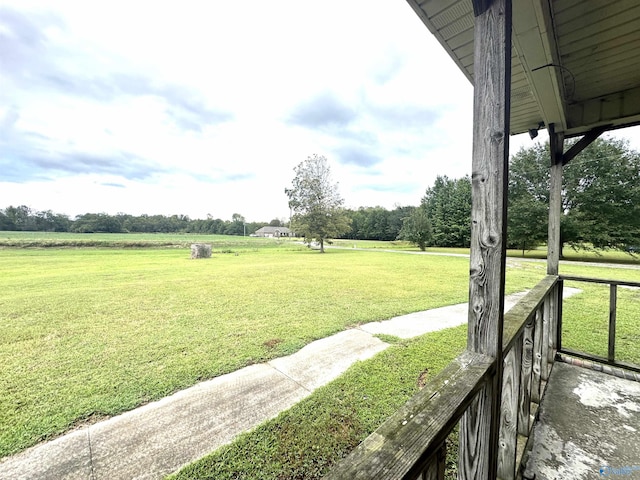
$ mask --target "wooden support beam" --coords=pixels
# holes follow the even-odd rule
[[[563,154],[564,138],[562,133],[555,133],[555,124],[550,124],[548,128],[549,136],[551,160],[549,205],[547,253],[547,275],[558,275],[559,269],[559,263],[561,248],[562,186]]]
[[[601,126],[593,129],[588,132],[565,153],[562,156],[562,164],[563,166],[567,164],[587,147],[594,141],[603,133],[607,130],[607,126]]]
[[[496,374],[478,394],[461,420],[460,429],[459,479],[495,479],[497,474],[498,440],[502,383],[502,357],[507,199],[511,69],[511,0],[474,0],[474,76],[475,77],[472,176],[472,210],[469,299],[468,350],[496,358]]]

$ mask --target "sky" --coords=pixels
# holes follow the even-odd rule
[[[250,221],[267,221],[290,216],[284,189],[291,185],[295,166],[313,154],[326,156],[346,207],[417,205],[438,174],[458,179],[471,171],[472,86],[404,0],[325,0],[313,3],[301,0],[247,1],[196,0],[166,1],[57,1],[1,0],[0,5],[0,208],[20,205],[74,216],[85,213],[180,214],[195,218],[211,216],[228,220],[237,212]],[[631,147],[640,151],[640,127],[614,133],[631,141]],[[511,152],[534,145],[528,135],[511,137]]]

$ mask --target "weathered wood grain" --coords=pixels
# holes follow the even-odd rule
[[[540,360],[540,375],[543,381],[548,381],[549,371],[550,327],[550,318],[551,314],[550,303],[550,296],[546,296],[542,306],[542,340],[540,352],[541,355]]]
[[[523,347],[521,367],[521,392],[518,416],[518,434],[528,436],[531,428],[530,419],[530,407],[533,371],[533,349],[535,321],[535,313],[531,313],[528,318],[522,336]]]
[[[551,160],[549,208],[548,229],[548,237],[547,246],[548,250],[547,259],[547,274],[556,276],[559,272],[559,262],[561,247],[560,222],[562,211],[562,187],[563,159],[564,137],[562,133],[556,133],[554,123],[548,126]]]
[[[435,377],[417,394],[387,420],[345,459],[328,474],[327,479],[414,479],[424,472],[430,457],[438,451],[448,435],[492,373],[495,368],[495,361],[491,358],[481,354],[465,351]]]
[[[519,336],[527,321],[532,312],[536,310],[543,302],[546,296],[551,294],[551,290],[557,281],[557,276],[549,275],[544,278],[513,306],[504,316],[503,339],[503,352],[507,354],[513,344]]]
[[[468,342],[468,350],[495,357],[497,366],[495,376],[476,397],[462,419],[460,431],[459,479],[488,479],[496,477],[500,401],[502,384],[502,354],[506,229],[511,73],[511,0],[473,0],[475,16],[474,25],[474,104],[472,172],[472,194]]]
[[[500,426],[497,473],[499,478],[503,480],[514,480],[516,475],[516,458],[519,412],[519,408],[521,392],[522,341],[517,341],[514,346],[505,357],[504,362]]]
[[[557,333],[557,303],[558,299],[557,294],[557,285],[555,285],[553,289],[549,292],[548,300],[549,298],[549,331],[548,335],[549,339],[549,344],[547,352],[547,362],[549,366],[553,365],[556,351]]]
[[[541,399],[541,368],[542,348],[543,326],[543,307],[541,306],[536,310],[535,319],[533,353],[533,364],[532,368],[533,372],[532,376],[531,395],[531,400],[534,402],[539,403]]]

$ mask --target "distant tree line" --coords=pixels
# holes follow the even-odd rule
[[[561,242],[574,248],[609,248],[640,252],[640,154],[630,149],[626,140],[597,139],[564,168],[562,194]],[[469,247],[471,216],[471,178],[466,176],[457,180],[438,175],[432,187],[427,188],[419,206],[398,206],[391,210],[378,206],[344,209],[337,205],[348,226],[333,238],[389,241],[400,239],[412,242],[424,250],[428,246],[449,247]],[[250,235],[263,226],[287,226],[285,221],[275,219],[270,222],[246,222],[242,215],[235,213],[229,221],[209,216],[205,219],[191,219],[185,215],[141,215],[89,213],[72,218],[49,211],[35,211],[26,206],[10,207],[0,210],[0,230],[68,232],[138,232],[223,234],[228,235]],[[528,149],[522,149],[510,159],[508,219],[508,247],[528,250],[547,241],[549,178],[549,146],[537,144]],[[301,202],[294,185],[288,194],[294,206]],[[299,171],[300,180],[311,175]],[[333,187],[327,180],[325,187],[330,192]],[[312,206],[307,209],[313,213]]]
[[[288,226],[288,222],[280,219],[274,219],[269,222],[246,222],[242,215],[234,214],[231,220],[223,220],[209,215],[206,219],[192,219],[185,215],[142,215],[136,216],[123,213],[112,215],[104,213],[87,213],[71,218],[67,215],[44,211],[34,210],[27,206],[22,205],[17,207],[11,206],[0,210],[0,230],[15,231],[71,232],[82,233],[190,233],[236,235],[252,234],[263,226]],[[346,209],[345,214],[351,221],[351,230],[339,238],[363,240],[397,240],[402,225],[403,219],[413,211],[416,207],[397,207],[392,210],[378,207],[361,207],[357,209]]]
[[[135,216],[123,213],[112,215],[104,213],[88,213],[79,215],[72,219],[67,215],[54,213],[50,211],[36,211],[27,206],[22,205],[17,207],[11,206],[0,210],[0,230],[11,231],[34,231],[57,232],[92,233],[190,233],[236,235],[250,235],[263,226],[283,226],[284,222],[278,218],[267,222],[245,222],[245,218],[241,214],[234,213],[231,220],[224,220],[210,216],[205,219],[191,219],[186,215],[145,215]]]

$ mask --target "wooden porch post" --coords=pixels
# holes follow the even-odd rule
[[[549,208],[548,227],[548,237],[547,274],[552,275],[558,275],[559,269],[559,262],[561,247],[560,223],[562,212],[562,200],[561,196],[562,188],[562,181],[564,157],[563,153],[564,145],[564,137],[563,133],[556,133],[554,124],[550,124],[548,129],[549,131],[549,136],[551,160],[550,183]]]
[[[474,34],[474,112],[472,178],[472,211],[469,296],[468,350],[496,358],[496,374],[478,394],[461,420],[460,429],[459,479],[494,479],[497,475],[498,440],[503,359],[502,355],[507,201],[511,66],[511,0],[473,0],[475,21]]]

